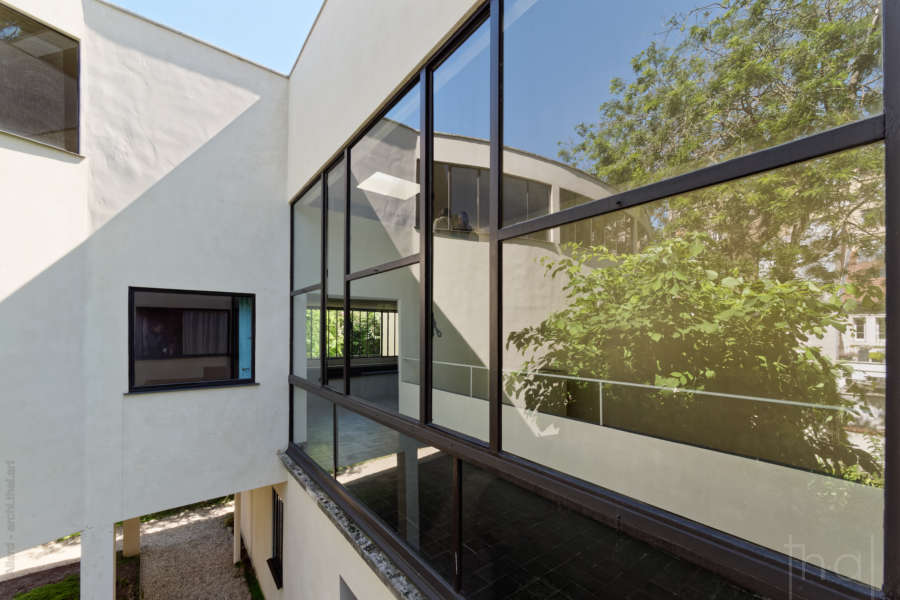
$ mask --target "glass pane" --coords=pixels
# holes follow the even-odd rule
[[[823,557],[826,568],[879,587],[881,583],[885,386],[884,342],[877,339],[877,318],[884,318],[884,147],[876,144],[576,223],[551,232],[567,242],[554,247],[516,238],[503,246],[503,443],[506,450],[795,557]]]
[[[338,406],[339,458],[337,480],[364,505],[372,511],[391,529],[396,532],[442,576],[452,581],[453,568],[451,542],[452,501],[452,458],[434,448],[425,446],[410,438]]]
[[[318,383],[321,381],[321,308],[321,294],[318,290],[310,293],[293,295],[293,375]]]
[[[433,231],[434,241],[432,404],[433,422],[482,440],[488,440],[488,394],[489,244],[488,240],[490,103],[490,25],[486,21],[434,71],[434,149],[436,164]]]
[[[250,379],[253,377],[252,368],[253,317],[253,300],[249,297],[236,297],[238,341],[237,339],[238,369],[237,377],[240,379]]]
[[[882,109],[881,26],[879,0],[838,1],[834,0],[711,3],[698,0],[657,0],[627,3],[611,17],[611,3],[568,0],[507,0],[504,11],[504,174],[542,182],[552,187],[549,211],[560,210],[562,187],[577,194],[579,201],[596,199],[880,113]],[[508,199],[504,193],[504,225],[530,218],[532,203],[523,206],[520,194]]]
[[[251,379],[252,345],[252,298],[241,297],[242,305],[229,295],[197,294],[148,291],[134,291],[133,344],[134,387],[139,387],[243,379]],[[244,351],[239,355],[238,348]]]
[[[420,327],[419,280],[419,264],[351,281],[351,394],[376,403],[383,408],[415,418],[419,417],[419,331]]]
[[[293,443],[297,444],[309,457],[325,471],[334,474],[334,460],[333,453],[334,427],[333,405],[327,400],[294,385],[293,391],[294,413]]]
[[[344,162],[342,161],[327,174],[327,203],[328,209],[327,238],[327,272],[328,306],[326,324],[328,361],[327,384],[337,391],[343,392],[343,346],[344,342],[343,321],[344,248],[345,240],[344,234],[345,226],[346,195]]]
[[[21,135],[74,152],[78,152],[78,42],[63,35],[5,6],[0,5],[0,129]]]
[[[418,174],[420,111],[419,88],[418,84],[388,111],[351,150],[351,273],[417,253],[419,249],[419,234],[416,223],[419,187]]]
[[[316,284],[321,284],[322,234],[322,182],[318,182],[294,203],[292,211],[293,225],[293,289],[298,290]]]
[[[750,600],[759,597],[734,586],[712,573],[621,533],[612,528],[578,514],[464,462],[462,478],[462,592],[466,598],[637,598],[706,600],[716,598]]]

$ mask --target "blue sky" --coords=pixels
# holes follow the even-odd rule
[[[667,18],[704,4],[699,0],[642,0],[638,2],[618,2],[611,0],[507,0],[507,23],[505,43],[505,145],[557,159],[560,142],[572,141],[577,123],[597,121],[599,105],[609,98],[609,83],[613,77],[632,80],[631,59],[653,41],[671,46],[679,43],[680,33],[665,35]],[[321,5],[321,0],[216,0],[114,0],[118,5],[283,73],[289,72]],[[439,131],[484,138],[489,136],[489,55],[487,27],[482,27],[436,74],[435,128]],[[414,103],[412,112],[392,115],[393,119],[418,118]]]
[[[251,3],[244,0],[182,0],[111,0],[117,5],[282,73],[289,73],[323,1],[321,0],[255,0]]]
[[[609,99],[610,81],[617,76],[629,82],[634,79],[630,60],[653,42],[671,47],[682,41],[682,32],[667,32],[667,20],[703,4],[702,0],[642,0],[638,2],[619,2],[592,0],[506,0],[504,108],[504,145],[558,159],[559,144],[574,140],[577,123],[598,121],[600,104]],[[435,131],[481,138],[489,138],[490,100],[489,30],[484,25],[435,72]]]

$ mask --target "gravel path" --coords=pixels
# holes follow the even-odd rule
[[[251,596],[240,568],[232,565],[232,531],[225,524],[225,518],[233,513],[233,501],[219,506],[188,510],[173,516],[142,524],[141,531],[141,584],[144,600],[233,600],[249,600]]]

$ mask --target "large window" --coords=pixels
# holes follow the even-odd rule
[[[332,209],[319,204],[319,229],[335,239],[315,242],[344,260],[344,284],[310,310],[294,301],[294,454],[315,463],[348,504],[372,516],[367,524],[398,543],[405,559],[424,566],[427,582],[473,597],[710,597],[745,593],[658,547],[724,572],[766,595],[848,598],[900,590],[896,475],[896,393],[889,379],[893,281],[888,257],[899,252],[890,163],[897,141],[882,86],[893,60],[881,51],[888,8],[878,0],[738,0],[714,4],[685,0],[617,6],[604,2],[508,0],[486,4],[404,87],[405,92],[304,189],[295,205],[294,257],[307,243],[296,234],[297,206],[332,179],[334,167],[350,174],[349,230],[332,232]],[[302,277],[308,294],[317,294],[339,263],[329,256]],[[327,387],[297,361],[315,362],[338,376],[331,363],[341,362],[351,381]],[[307,349],[300,360],[295,331],[305,326]],[[422,527],[436,543],[425,548]]]
[[[129,298],[131,306],[130,321],[131,354],[130,375],[130,387],[132,391],[203,385],[252,382],[254,378],[254,295],[139,288],[129,288]]]
[[[0,129],[73,152],[78,152],[79,47],[78,42],[8,7],[0,5]]]
[[[490,20],[477,28],[466,41],[434,69],[434,158],[438,163],[434,170],[433,219],[433,278],[432,385],[431,396],[434,423],[486,442],[488,438],[487,367],[488,362],[489,252],[488,236],[478,234],[472,223],[489,217],[489,167],[490,107]],[[465,157],[472,167],[461,167],[457,157]],[[441,164],[454,163],[447,166],[445,189]]]

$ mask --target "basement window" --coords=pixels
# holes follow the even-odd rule
[[[78,42],[8,7],[0,5],[0,129],[18,135],[72,152],[78,153],[79,46]]]
[[[273,487],[272,492],[272,556],[267,561],[271,573],[277,589],[281,589],[283,584],[283,529],[284,507],[283,501]]]
[[[130,391],[160,390],[254,382],[254,363],[255,297],[251,294],[136,288],[129,288],[130,316]]]

